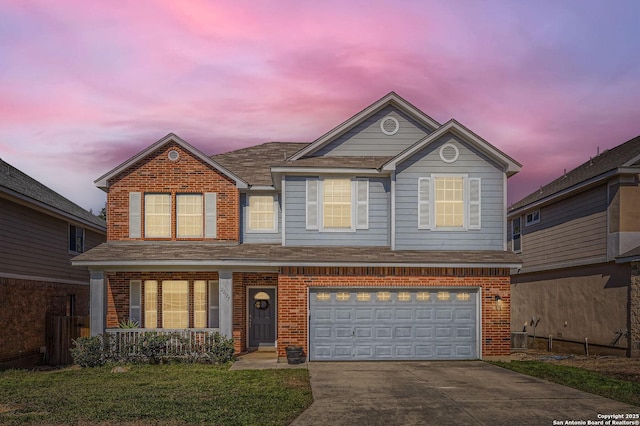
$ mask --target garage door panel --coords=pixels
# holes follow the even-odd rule
[[[339,289],[312,290],[310,296],[310,360],[384,360],[473,359],[478,357],[478,331],[477,316],[479,299],[477,292],[472,291],[425,289],[378,289],[374,291]],[[315,292],[322,292],[322,297],[316,297]]]

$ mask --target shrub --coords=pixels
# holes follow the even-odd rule
[[[139,323],[130,319],[126,320],[122,320],[118,325],[118,328],[125,329],[134,329],[139,328]]]
[[[148,359],[149,363],[156,364],[162,360],[163,356],[167,355],[166,350],[166,343],[174,336],[159,334],[156,332],[145,332],[140,337],[138,343],[139,353]]]
[[[207,361],[213,363],[224,363],[233,361],[234,349],[234,339],[226,337],[217,332],[212,335],[208,335],[205,339],[204,344],[204,352],[206,355]]]
[[[107,360],[106,352],[103,343],[102,336],[98,335],[99,336],[85,337],[81,337],[73,341],[74,347],[70,350],[75,363],[82,367],[92,367],[101,366],[105,364]]]

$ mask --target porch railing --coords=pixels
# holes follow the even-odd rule
[[[220,330],[216,328],[201,328],[197,329],[106,329],[105,334],[108,339],[108,344],[110,355],[115,359],[143,357],[144,353],[143,347],[145,338],[149,339],[149,334],[169,337],[164,344],[159,350],[159,355],[164,356],[191,356],[195,353],[203,353],[207,350],[207,345],[218,331]]]

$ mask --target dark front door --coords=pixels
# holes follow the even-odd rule
[[[275,289],[271,288],[249,288],[249,347],[257,347],[261,345],[275,345],[275,326],[276,310],[275,301]]]

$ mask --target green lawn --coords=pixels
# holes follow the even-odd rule
[[[492,364],[514,371],[543,379],[587,392],[633,405],[640,406],[640,383],[612,378],[601,373],[586,370],[581,368],[552,364],[536,361],[513,361],[511,362],[492,362]]]
[[[304,369],[260,370],[228,371],[228,367],[196,364],[173,364],[169,365],[132,365],[129,372],[112,374],[110,366],[81,369],[68,369],[45,372],[15,370],[0,372],[0,424],[122,424],[149,424],[274,425],[287,425],[312,403],[308,372]]]

